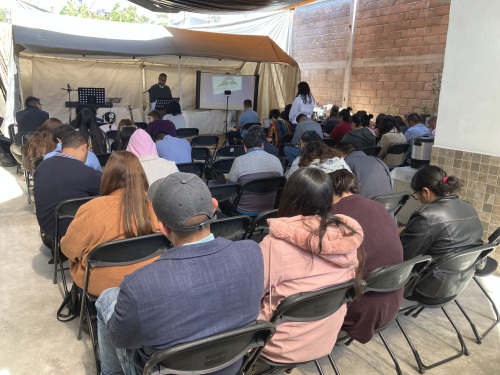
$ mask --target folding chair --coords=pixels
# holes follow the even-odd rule
[[[480,256],[485,257],[497,247],[493,245],[487,245],[465,250],[452,252],[435,259],[419,273],[412,283],[418,287],[418,283],[421,282],[431,275],[438,276],[436,277],[455,274],[462,274],[462,278],[459,284],[455,279],[446,278],[441,284],[435,286],[441,291],[441,295],[435,298],[437,303],[433,303],[432,298],[426,297],[413,293],[410,298],[418,304],[399,310],[407,316],[416,311],[412,316],[415,318],[426,308],[440,308],[443,312],[453,327],[456,333],[461,346],[461,352],[429,365],[424,364],[419,354],[405,330],[399,318],[395,318],[397,323],[412,351],[417,364],[419,373],[423,374],[425,370],[433,368],[465,355],[470,355],[462,335],[459,329],[446,310],[444,306],[451,302],[466,288],[473,276],[471,272],[481,260]],[[471,277],[466,277],[468,272]]]
[[[186,138],[198,136],[199,133],[199,129],[197,128],[179,128],[181,129],[176,129],[176,134],[178,138]]]
[[[229,146],[226,146],[219,148],[215,154],[214,158],[214,162],[215,161],[219,160],[219,158],[235,158],[237,157],[245,154],[244,147],[243,145],[233,145]]]
[[[147,125],[149,125],[145,122],[134,122],[134,123],[136,127],[141,129],[143,130],[147,130]]]
[[[267,210],[277,208],[278,203],[279,205],[280,194],[286,182],[286,177],[280,176],[276,177],[271,177],[259,178],[245,183],[242,186],[240,193],[234,203],[235,210],[237,208],[242,196],[246,193],[249,193],[259,195],[265,195],[273,193],[277,193],[273,207],[268,207]],[[258,214],[254,215],[258,217]]]
[[[220,159],[213,162],[208,170],[207,175],[207,182],[212,179],[225,179],[223,175],[229,173],[234,162],[235,158],[229,158],[225,159]]]
[[[102,168],[104,168],[108,161],[110,156],[111,156],[111,153],[107,153],[105,154],[97,154],[96,156]]]
[[[353,299],[355,282],[352,280],[347,282],[311,292],[298,293],[288,297],[281,302],[274,313],[270,321],[277,325],[277,330],[279,330],[279,324],[286,322],[312,322],[324,319],[335,313],[342,306]],[[297,363],[280,363],[272,361],[260,355],[260,361],[264,362],[272,367],[271,371],[278,368],[288,372],[292,369],[307,362]],[[324,374],[317,358],[310,360],[314,362],[319,373]],[[260,372],[261,375],[270,372],[268,371]],[[330,335],[332,332],[324,332],[325,335]]]
[[[401,155],[401,159],[399,164],[394,165],[390,165],[388,166],[390,170],[400,166],[403,166],[407,155],[408,150],[410,146],[410,145],[406,143],[404,144],[395,144],[391,146],[388,148],[385,156],[390,155]]]
[[[424,267],[433,259],[429,256],[419,256],[410,260],[394,265],[381,267],[370,272],[365,278],[366,286],[364,290],[364,294],[369,292],[380,293],[385,293],[399,290],[405,286],[415,274],[414,270],[415,266]],[[402,373],[398,362],[388,343],[382,333],[395,320],[396,315],[390,322],[378,328],[375,332],[379,336],[390,355],[394,363],[397,374],[401,375]],[[354,339],[350,338],[344,343],[348,347]],[[336,368],[332,357],[329,354],[329,358],[333,367]],[[358,303],[363,303],[363,297]]]
[[[57,205],[54,211],[55,216],[54,241],[53,246],[54,266],[53,283],[57,284],[57,273],[60,269],[64,289],[67,294],[68,291],[63,266],[63,262],[60,256],[60,244],[59,231],[60,221],[66,219],[73,219],[81,206],[96,197],[86,197],[82,198],[78,198],[64,201]]]
[[[191,157],[193,162],[198,161],[202,161],[205,166],[208,164],[212,157],[209,148],[205,147],[193,147],[191,151]]]
[[[219,219],[215,221],[210,224],[210,229],[212,233],[215,237],[222,237],[234,241],[241,240],[245,239],[245,236],[251,224],[252,220],[247,216],[241,215],[239,216],[227,217]]]
[[[290,134],[283,136],[280,140],[279,155],[284,157],[285,155],[283,150],[286,145],[289,145],[293,138],[293,134]]]
[[[262,212],[255,218],[248,232],[247,239],[251,239],[255,232],[256,231],[260,231],[258,239],[253,239],[257,242],[260,242],[265,235],[265,231],[269,228],[267,221],[267,219],[272,218],[276,218],[278,214],[278,209],[275,209]]]
[[[371,156],[377,156],[381,150],[381,147],[379,146],[369,146],[371,147],[366,147],[361,149],[360,151],[363,151],[366,155]]]
[[[201,178],[203,176],[204,168],[204,163],[200,162],[192,162],[188,163],[181,163],[177,164],[177,168],[178,168],[180,172],[188,173],[192,173],[195,174]]]
[[[84,318],[86,316],[95,356],[97,366],[99,366],[99,357],[97,343],[97,332],[95,332],[91,322],[89,304],[94,303],[97,298],[88,293],[88,288],[90,273],[90,269],[97,267],[106,267],[127,265],[137,263],[154,257],[160,255],[166,250],[167,238],[160,233],[156,233],[150,235],[140,236],[112,242],[105,243],[94,248],[87,256],[84,280],[84,285],[82,293],[79,326],[77,339],[81,341]]]
[[[241,186],[237,183],[229,183],[225,184],[210,186],[209,185],[209,189],[212,195],[212,197],[216,199],[219,203],[224,202],[236,197],[239,193]]]
[[[110,130],[104,134],[106,134],[106,137],[109,148],[110,150],[111,145],[115,140],[118,136],[118,134],[117,130]]]
[[[197,136],[191,139],[191,144],[192,148],[201,146],[202,147],[207,147],[212,148],[213,146],[213,152],[215,155],[219,141],[219,140],[218,136],[206,135],[204,136]]]
[[[401,210],[408,200],[410,196],[408,193],[394,193],[392,194],[382,195],[371,198],[380,203],[385,207],[388,212],[393,212],[395,217],[400,210]]]
[[[455,302],[469,323],[474,334],[478,344],[482,344],[482,340],[500,321],[500,317],[499,312],[493,300],[478,278],[479,277],[485,277],[494,273],[498,267],[498,262],[493,258],[486,255],[488,254],[480,254],[481,259],[477,266],[473,279],[489,301],[495,315],[493,323],[487,328],[483,334],[479,334],[476,326],[458,300],[459,299],[455,299]],[[488,243],[497,247],[500,243],[500,226],[494,232],[488,239]]]
[[[191,342],[181,344],[165,349],[155,351],[144,367],[143,375],[151,375],[155,373],[186,374],[205,374],[219,371],[236,363],[251,351],[253,352],[243,364],[239,373],[247,373],[246,369],[250,369],[255,360],[274,333],[276,328],[271,322],[257,321],[248,325]]]

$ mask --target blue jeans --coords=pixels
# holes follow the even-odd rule
[[[99,353],[101,364],[101,375],[137,375],[133,358],[134,351],[130,349],[116,348],[107,340],[105,329],[105,325],[114,313],[114,309],[120,288],[111,288],[102,292],[96,302],[98,325],[98,339]]]
[[[285,156],[287,157],[290,163],[291,165],[295,159],[301,155],[301,150],[299,147],[291,146],[285,146],[283,151],[284,151]]]

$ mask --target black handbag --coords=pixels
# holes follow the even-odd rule
[[[67,293],[62,303],[57,312],[57,319],[62,322],[67,322],[79,317],[81,308],[81,297],[80,292],[78,287],[73,283],[71,290]]]

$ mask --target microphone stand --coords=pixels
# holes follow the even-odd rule
[[[71,102],[71,92],[76,90],[72,89],[71,90],[70,84],[67,84],[67,88],[61,88],[61,90],[64,90],[68,92],[68,102]],[[72,107],[68,106],[69,116],[69,122],[70,124],[72,120],[71,115],[71,108]]]
[[[227,135],[228,129],[227,131],[228,125],[228,106],[229,96],[231,95],[226,95],[226,104],[225,115],[225,119],[224,124],[225,122],[224,128],[225,142],[224,140],[223,146],[226,146],[228,143]]]

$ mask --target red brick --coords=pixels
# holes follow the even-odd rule
[[[441,45],[434,45],[428,46],[428,53],[433,54],[443,54],[445,50],[445,45],[439,44]]]
[[[408,39],[408,46],[421,46],[422,44],[422,37],[418,37],[416,38],[412,38]]]
[[[416,94],[416,99],[425,100],[429,99],[430,97],[430,92],[426,91],[417,91]]]
[[[378,97],[371,97],[370,100],[370,104],[373,105],[378,105],[382,104],[382,99]]]
[[[428,18],[422,21],[425,21],[424,25],[426,26],[424,27],[435,26],[440,26],[442,23],[442,18],[440,17],[435,17],[431,18]],[[421,26],[415,26],[418,27],[423,27]]]
[[[411,73],[412,71],[412,66],[406,65],[402,65],[398,66],[398,72],[401,73]]]
[[[376,82],[379,81],[379,74],[367,74],[366,77],[366,81],[372,82]]]
[[[387,50],[387,57],[392,57],[401,55],[400,54],[400,49],[399,47],[397,48],[391,48]]]
[[[393,77],[395,73],[396,75],[398,72],[398,67],[396,66],[386,66],[385,68],[385,72],[391,74],[391,77]]]
[[[385,90],[385,89],[383,90],[381,89],[376,91],[377,93],[377,97],[382,99],[388,97],[389,93],[389,90]]]
[[[392,90],[396,88],[396,82],[389,82],[385,81],[387,82],[383,82],[383,89]]]
[[[429,73],[419,73],[418,78],[419,81],[427,82],[431,82],[433,77],[433,74]]]
[[[405,79],[403,80],[410,82],[419,80],[418,79],[418,73],[405,73],[404,76]]]
[[[436,16],[445,16],[449,15],[449,11],[450,9],[449,5],[444,5],[446,6],[437,7],[433,8],[433,14]]]
[[[427,72],[427,66],[425,65],[416,65],[412,67],[412,72],[419,73],[423,73]]]
[[[426,45],[434,44],[438,44],[439,42],[439,36],[427,36],[423,38],[423,44],[428,44]]]
[[[379,58],[385,58],[387,55],[387,50],[385,49],[379,49],[375,50],[375,52],[374,57]]]
[[[390,90],[389,95],[390,98],[400,98],[401,96],[401,90]]]
[[[379,82],[390,81],[390,74],[379,74],[378,76],[378,80]]]
[[[377,90],[371,89],[369,90],[365,90],[365,95],[371,98],[376,97],[377,95]],[[372,105],[371,101],[370,102]]]

